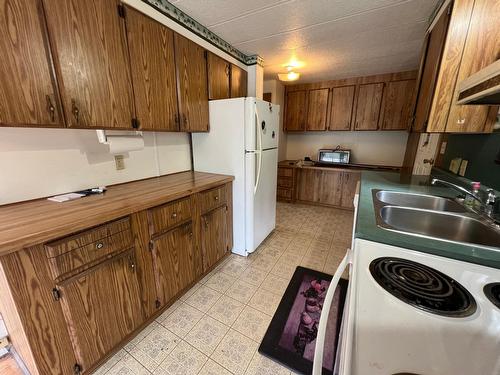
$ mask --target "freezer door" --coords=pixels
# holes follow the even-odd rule
[[[246,179],[247,183],[246,188],[246,249],[248,253],[253,252],[274,229],[276,224],[276,200],[277,178],[277,165],[278,153],[277,149],[272,149],[257,153],[247,153],[246,160]]]
[[[279,105],[275,105],[256,98],[246,98],[245,107],[245,138],[246,150],[250,151],[270,149],[278,147],[279,124],[279,113],[280,109]]]

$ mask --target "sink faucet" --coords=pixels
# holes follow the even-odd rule
[[[433,178],[431,182],[432,185],[440,184],[443,185],[448,186],[460,192],[470,196],[474,199],[483,204],[483,202],[480,197],[475,195],[473,192],[466,189],[460,186],[441,179]]]

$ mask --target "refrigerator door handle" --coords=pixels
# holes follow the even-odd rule
[[[257,137],[259,145],[257,151],[255,151],[256,155],[258,158],[258,166],[256,179],[254,189],[254,195],[256,194],[260,181],[261,172],[262,166],[262,133],[259,127],[259,122],[260,124],[259,117],[257,107],[256,105],[255,108],[255,123],[256,127],[255,128]]]

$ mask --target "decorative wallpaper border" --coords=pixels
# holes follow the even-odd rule
[[[253,65],[257,64],[263,66],[263,59],[257,55],[247,55],[240,51],[188,15],[166,0],[141,0],[145,3],[151,6],[166,16],[183,26],[211,44],[227,53],[239,61],[246,65]]]

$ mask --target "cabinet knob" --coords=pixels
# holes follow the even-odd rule
[[[104,243],[103,242],[99,242],[97,243],[96,244],[96,249],[98,249],[98,250],[103,248],[104,247]]]
[[[461,125],[465,124],[465,118],[462,118],[457,120],[457,124]]]
[[[218,201],[220,199],[218,198],[220,197],[216,196],[214,197],[215,201]]]
[[[173,212],[171,216],[174,220],[177,216],[177,213],[174,212],[174,214]]]
[[[50,115],[51,121],[52,122],[56,121],[55,120],[55,107],[52,102],[50,95],[46,95],[47,105],[47,109]]]
[[[75,119],[77,125],[79,122],[79,109],[77,105],[76,106],[76,102],[73,98],[72,101],[72,107],[71,111]]]

